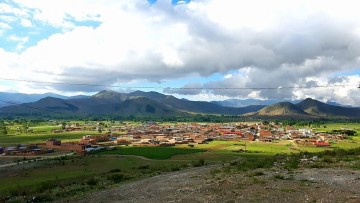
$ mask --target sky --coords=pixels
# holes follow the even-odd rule
[[[276,99],[297,100],[309,97],[323,101],[334,101],[346,105],[360,106],[360,58],[360,5],[359,1],[303,0],[252,0],[104,0],[1,0],[0,8],[0,91],[5,92],[36,93],[52,92],[66,95],[91,94],[104,89],[110,89],[121,92],[127,92],[136,90],[155,91],[193,100],[221,100],[235,98]],[[99,84],[105,86],[74,85],[70,84]],[[36,81],[68,84],[39,83],[25,81]],[[290,89],[281,87],[301,87]],[[270,87],[276,89],[262,89]]]

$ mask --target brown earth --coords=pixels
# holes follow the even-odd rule
[[[92,193],[81,200],[76,201],[80,203],[97,202],[205,202],[271,202],[273,203],[284,202],[360,202],[360,171],[336,168],[317,169],[313,168],[309,169],[299,169],[292,171],[288,171],[272,169],[259,169],[249,172],[240,172],[228,171],[229,168],[217,165],[207,166],[187,169],[182,171],[168,173],[145,179],[123,184],[115,188]],[[74,202],[74,200],[61,200],[66,201]]]

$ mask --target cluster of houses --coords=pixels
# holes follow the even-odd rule
[[[0,146],[0,155],[15,156],[33,156],[45,154],[54,152],[54,150],[45,148],[36,144],[25,145],[23,144],[19,144],[15,146],[3,147]]]
[[[330,146],[330,140],[343,139],[347,136],[341,134],[331,134],[319,132],[313,132],[313,130],[305,128],[301,129],[297,129],[292,126],[288,126],[276,125],[272,123],[266,125],[253,123],[225,124],[210,124],[188,123],[182,123],[170,126],[168,125],[161,125],[151,122],[143,125],[135,126],[129,126],[124,134],[111,137],[115,144],[151,145],[169,146],[177,144],[181,144],[196,143],[201,144],[213,140],[251,141],[270,142],[277,140],[293,140],[302,145],[310,145],[322,147]]]
[[[44,143],[36,145],[20,145],[12,147],[0,148],[0,154],[7,155],[17,155],[21,156],[32,155],[37,155],[52,152],[53,150],[74,151],[80,154],[84,154],[91,151],[96,150],[103,149],[102,145],[106,144],[111,145],[120,145],[173,146],[177,144],[188,144],[190,147],[196,144],[203,144],[213,140],[232,141],[248,141],[271,142],[275,140],[294,140],[298,145],[325,147],[330,146],[332,141],[346,138],[346,135],[340,134],[330,134],[322,132],[315,132],[311,129],[306,128],[298,129],[292,126],[277,125],[273,122],[265,125],[260,123],[232,123],[228,124],[188,123],[182,123],[170,125],[160,125],[154,122],[147,122],[140,125],[125,125],[121,127],[113,127],[107,133],[100,135],[87,135],[77,142],[69,142],[63,143],[59,140],[53,138],[48,140]],[[81,126],[70,126],[66,129],[76,130],[81,129]],[[111,133],[116,131],[120,133]]]

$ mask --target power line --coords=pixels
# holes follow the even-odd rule
[[[287,86],[281,87],[283,86],[275,87],[176,87],[154,86],[133,86],[111,85],[96,84],[86,83],[78,83],[58,82],[42,81],[30,80],[18,79],[4,78],[0,78],[0,80],[26,82],[38,83],[45,84],[66,85],[79,86],[104,87],[115,88],[119,88],[140,89],[165,89],[186,90],[271,90],[292,89],[301,89],[322,88],[340,87],[344,87],[357,86],[355,85],[348,84],[344,85],[324,85],[302,86]]]

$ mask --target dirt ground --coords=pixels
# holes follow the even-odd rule
[[[279,171],[266,169],[244,172],[228,172],[221,166],[204,166],[160,175],[145,179],[123,184],[115,188],[92,193],[83,199],[76,201],[80,203],[97,202],[188,202],[270,202],[272,203],[283,202],[360,202],[360,171],[345,169],[334,168],[322,169],[309,168],[305,169],[298,169],[294,171]],[[67,200],[71,203],[75,200]]]

